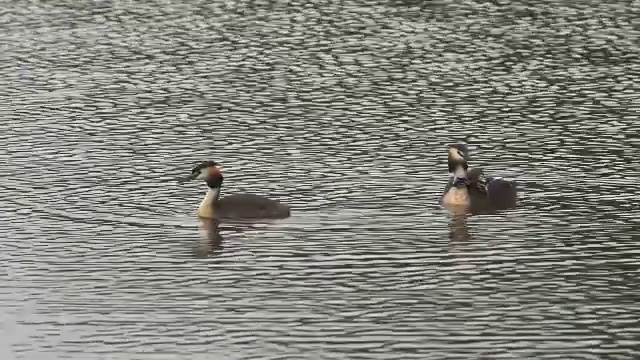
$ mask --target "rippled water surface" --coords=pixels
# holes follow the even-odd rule
[[[640,357],[639,125],[640,103],[640,4],[636,1],[305,1],[231,1],[222,2],[164,1],[146,4],[130,1],[65,2],[3,2],[0,6],[0,219],[0,355],[5,359],[633,359]],[[521,194],[518,208],[498,214],[456,219],[437,204],[448,177],[445,144],[465,138],[480,146],[471,162],[489,173],[517,179]],[[201,224],[193,214],[204,192],[203,184],[178,185],[174,180],[204,158],[220,161],[226,170],[224,193],[255,192],[292,204],[294,216],[284,221],[254,224]]]

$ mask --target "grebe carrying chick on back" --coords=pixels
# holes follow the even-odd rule
[[[468,162],[470,158],[468,146],[464,143],[448,144],[448,167],[449,171],[452,175],[441,197],[441,203],[446,206],[462,207],[470,209],[473,212],[482,212],[486,211],[507,209],[515,206],[517,201],[517,191],[515,182],[498,177],[485,177],[483,171],[479,168],[469,169]]]
[[[290,206],[258,195],[250,194],[233,194],[220,198],[220,193],[223,180],[222,170],[219,164],[214,161],[204,161],[193,168],[191,174],[184,179],[185,181],[196,180],[203,180],[209,188],[204,198],[198,207],[197,214],[200,218],[211,219],[282,219],[290,216]]]

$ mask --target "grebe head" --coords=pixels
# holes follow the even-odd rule
[[[459,172],[462,168],[465,172],[468,168],[468,162],[470,158],[469,154],[469,150],[466,144],[462,143],[455,144],[448,144],[448,167],[450,173],[454,173]]]
[[[214,161],[204,161],[193,168],[191,174],[185,180],[202,180],[206,182],[209,187],[213,189],[220,188],[222,184],[223,180],[222,169],[220,165]]]

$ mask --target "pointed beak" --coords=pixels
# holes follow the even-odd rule
[[[198,174],[190,174],[187,176],[181,177],[177,179],[177,181],[178,183],[183,184],[185,183],[193,180],[196,179],[197,175]]]

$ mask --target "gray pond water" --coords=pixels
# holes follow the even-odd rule
[[[269,1],[183,2],[162,1],[146,4],[130,1],[67,2],[63,5],[35,2],[3,2],[0,6],[0,353],[3,359],[635,359],[640,356],[639,126],[640,100],[640,4],[636,1],[420,1],[344,1],[314,2],[303,0],[287,4]],[[455,219],[437,203],[448,178],[445,144],[465,138],[481,147],[471,161],[488,173],[517,179],[521,192],[519,208],[498,214]],[[180,185],[173,181],[205,158],[221,162],[226,170],[224,193],[256,192],[292,204],[294,215],[283,222],[213,225],[199,222],[193,213],[205,191],[203,183]]]

